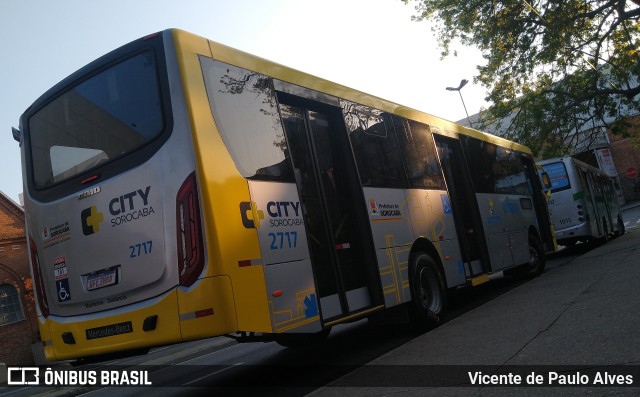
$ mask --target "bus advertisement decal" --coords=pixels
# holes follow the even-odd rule
[[[57,291],[58,299],[59,302],[63,302],[67,301],[71,299],[70,289],[69,286],[69,282],[67,278],[55,282]]]
[[[440,195],[443,209],[443,212],[446,214],[450,214],[452,213],[452,209],[449,196],[446,194],[442,194]]]
[[[63,242],[70,240],[71,236],[70,226],[68,221],[66,221],[54,226],[47,226],[43,227],[41,236],[42,238],[43,246],[45,249]]]
[[[109,212],[112,217],[110,220],[111,227],[116,227],[126,223],[138,221],[138,220],[154,214],[156,213],[149,201],[151,186],[147,186],[144,190],[140,189],[128,193],[111,199],[108,206]]]
[[[370,216],[373,218],[372,221],[391,220],[403,220],[403,216],[400,205],[395,203],[381,203],[373,199],[369,199],[369,208]]]
[[[500,216],[495,214],[495,204],[492,199],[489,199],[488,203],[489,209],[489,214],[490,214],[486,219],[487,223],[490,224],[498,224],[502,221]]]
[[[66,264],[66,260],[64,256],[56,257],[53,262],[54,266],[54,277],[56,285],[58,300],[59,302],[63,302],[67,301],[71,299],[68,276]]]

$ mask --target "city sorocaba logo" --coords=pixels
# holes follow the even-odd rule
[[[104,219],[104,215],[97,210],[96,206],[92,206],[92,207],[84,209],[81,213],[81,218],[83,234],[86,236],[99,232],[101,223]]]
[[[260,227],[261,220],[265,219],[264,218],[264,212],[258,209],[255,202],[240,202],[240,209],[241,219],[244,227],[248,229],[254,228],[257,229]]]

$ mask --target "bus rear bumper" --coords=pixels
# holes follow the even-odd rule
[[[178,316],[177,290],[172,290],[156,298],[129,306],[83,316],[66,317],[50,316],[46,318],[39,317],[40,331],[46,359],[50,361],[66,360],[91,356],[103,355],[130,350],[137,350],[170,343],[174,343],[181,340],[180,324],[177,320]]]
[[[561,246],[563,242],[572,241],[574,242],[583,238],[587,238],[591,236],[590,228],[589,227],[589,223],[585,222],[580,224],[566,228],[560,229],[556,229],[555,232],[556,239]]]
[[[145,349],[153,347],[226,334],[238,331],[230,277],[224,276],[201,278],[191,288],[177,287],[157,297],[130,305],[106,311],[79,316],[68,317],[50,316],[46,318],[39,316],[39,325],[45,356],[48,361],[66,360],[92,356],[99,356]]]

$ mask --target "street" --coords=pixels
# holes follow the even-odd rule
[[[624,225],[627,231],[634,230],[640,228],[640,206],[633,206],[623,211],[623,215]]]
[[[449,297],[449,313],[445,323],[428,333],[420,334],[409,325],[371,325],[365,320],[335,327],[327,340],[320,345],[295,349],[282,347],[273,342],[241,344],[223,337],[154,349],[147,355],[76,367],[75,370],[140,366],[149,371],[154,387],[77,387],[73,388],[31,387],[0,388],[0,396],[55,395],[119,396],[149,394],[160,397],[195,394],[300,396],[309,394],[335,396],[355,393],[353,385],[363,386],[363,380],[356,376],[365,368],[404,368],[427,368],[446,365],[475,365],[485,370],[506,365],[606,365],[640,363],[640,347],[633,333],[640,325],[639,310],[633,313],[628,311],[640,306],[637,294],[629,294],[635,287],[631,281],[640,271],[628,265],[640,237],[634,230],[640,227],[640,206],[625,210],[626,235],[602,244],[578,244],[548,256],[546,272],[534,280],[504,278],[477,287],[452,290]],[[387,394],[398,387],[408,393],[422,394],[425,390],[408,387],[415,384],[408,373],[407,379],[391,382],[393,387],[366,387],[355,395]],[[493,394],[494,388],[463,387],[464,394]],[[624,263],[629,274],[620,276],[623,281],[613,279]],[[621,295],[607,296],[609,284],[616,285]],[[434,388],[429,392],[446,394],[446,388]],[[610,346],[609,333],[617,338],[614,346]],[[615,391],[638,391],[628,388]],[[624,304],[616,301],[624,296]]]

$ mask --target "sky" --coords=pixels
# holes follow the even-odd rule
[[[23,189],[19,146],[12,136],[10,127],[18,127],[20,115],[41,95],[62,79],[93,60],[122,45],[151,33],[170,28],[179,28],[279,63],[439,117],[455,121],[467,117],[458,92],[445,91],[447,86],[457,87],[462,79],[472,80],[482,59],[477,50],[460,47],[458,57],[440,58],[440,50],[428,23],[410,21],[415,12],[413,4],[406,5],[400,0],[122,0],[97,1],[77,0],[0,0],[0,47],[3,53],[0,71],[0,190],[16,202]],[[489,105],[484,100],[486,89],[470,82],[461,92],[470,116]]]

